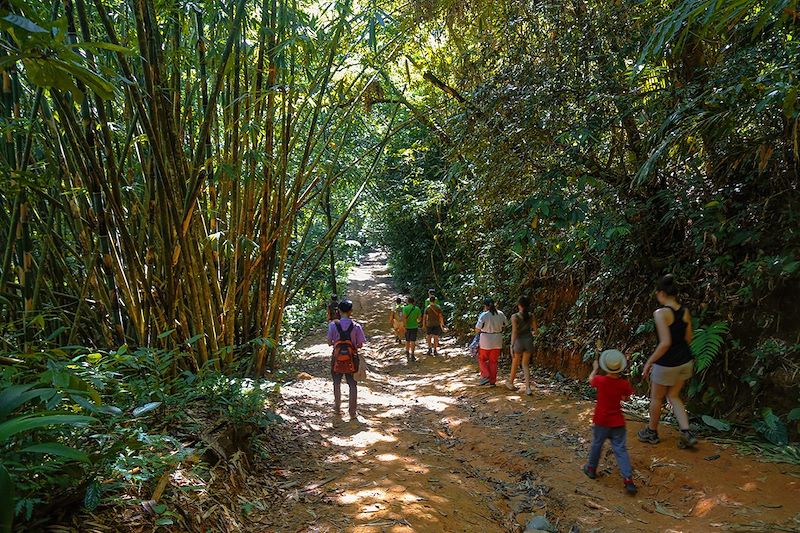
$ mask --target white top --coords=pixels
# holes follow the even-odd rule
[[[507,319],[503,312],[498,310],[494,315],[488,311],[484,311],[478,318],[476,325],[481,331],[479,346],[482,349],[502,349],[503,341],[502,330],[507,324]]]

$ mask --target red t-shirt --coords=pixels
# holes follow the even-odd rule
[[[634,392],[629,382],[623,378],[613,378],[602,375],[596,375],[589,384],[597,390],[597,400],[594,415],[592,420],[595,425],[607,427],[619,427],[625,425],[625,420],[621,409],[620,402],[625,399],[631,396]]]

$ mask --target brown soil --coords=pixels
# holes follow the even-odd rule
[[[339,531],[364,532],[518,532],[533,515],[545,515],[559,532],[622,531],[800,531],[800,467],[760,462],[704,440],[692,451],[676,449],[676,430],[662,426],[662,443],[655,446],[639,443],[634,437],[642,422],[628,422],[628,439],[639,493],[633,497],[625,495],[612,454],[603,455],[599,480],[588,480],[581,471],[589,444],[592,403],[563,390],[565,386],[540,379],[532,397],[502,388],[477,387],[477,369],[464,348],[448,340],[438,358],[426,357],[424,341],[416,364],[406,365],[403,350],[388,331],[388,304],[394,296],[391,280],[381,257],[373,254],[351,274],[348,296],[354,300],[354,317],[363,323],[369,342],[366,354],[369,365],[369,379],[359,386],[359,423],[337,422],[332,417],[332,388],[328,369],[329,351],[322,334],[308,340],[298,354],[305,376],[282,389],[281,415],[297,429],[293,437],[302,441],[303,454],[287,455],[277,473],[288,481],[280,485],[286,496],[249,525],[256,531],[316,532]]]

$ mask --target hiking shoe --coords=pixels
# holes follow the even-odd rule
[[[596,471],[596,467],[593,467],[587,464],[582,467],[582,469],[583,473],[588,477],[591,479],[596,479],[597,477]]]
[[[526,387],[526,395],[528,396],[532,396],[532,389],[530,387]]]
[[[438,356],[438,354],[437,350],[434,349],[433,354],[434,357]]]
[[[411,362],[416,362],[417,360],[414,354],[411,354],[410,358]]]
[[[660,441],[657,431],[652,430],[649,427],[645,427],[637,433],[638,439],[642,442],[653,444],[658,444]]]
[[[678,447],[682,449],[687,448],[694,447],[697,443],[697,439],[690,430],[681,430],[681,434],[678,443]]]
[[[431,356],[433,352],[432,350],[433,349],[429,347],[427,351],[427,355],[430,356]]]
[[[624,487],[627,493],[632,495],[637,493],[639,491],[638,490],[632,479],[628,478],[629,479],[624,479]]]
[[[489,379],[485,377],[484,377],[482,378],[481,378],[478,384],[481,386],[489,384]]]
[[[505,386],[508,390],[512,391],[516,391],[518,389],[509,381],[507,381]]]

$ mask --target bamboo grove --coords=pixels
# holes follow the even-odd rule
[[[0,320],[5,351],[26,353],[47,347],[80,344],[90,346],[151,346],[187,354],[175,364],[194,370],[209,364],[220,370],[242,362],[257,376],[275,365],[285,305],[326,258],[335,236],[365,190],[391,136],[403,127],[394,106],[383,106],[375,120],[360,112],[375,85],[382,63],[393,59],[393,44],[366,46],[360,37],[373,22],[342,2],[306,10],[294,0],[243,0],[215,3],[96,0],[55,0],[49,5],[14,1],[2,3],[2,151]],[[349,193],[345,205],[330,217],[330,190],[343,185]],[[322,238],[313,238],[313,225],[325,224]]]

